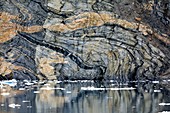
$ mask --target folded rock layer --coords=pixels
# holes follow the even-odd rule
[[[82,1],[66,0],[44,0],[40,1],[36,0],[29,1],[13,0],[8,1],[2,0],[0,3],[0,56],[0,74],[2,79],[11,79],[13,78],[21,80],[26,79],[48,79],[69,80],[85,79],[100,80],[104,79],[106,80],[110,79],[123,81],[130,80],[137,80],[161,78],[163,76],[168,76],[168,70],[170,66],[169,57],[169,46],[170,42],[169,35],[169,31],[164,27],[169,28],[169,23],[168,25],[169,18],[168,14],[169,9],[166,10],[167,15],[164,14],[165,19],[160,19],[159,12],[158,3],[151,0],[147,3],[142,1],[130,1],[122,0],[121,2],[104,0],[105,1],[88,0]],[[155,23],[159,24],[160,26],[155,25]],[[154,22],[149,20],[156,20]]]

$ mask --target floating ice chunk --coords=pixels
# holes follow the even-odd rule
[[[26,81],[25,85],[30,86],[34,84],[35,83],[27,82]]]
[[[137,89],[132,87],[120,88],[102,88],[88,87],[81,87],[81,90],[132,90]]]
[[[154,92],[161,92],[161,90],[154,90]]]
[[[9,104],[9,107],[13,108],[22,106],[18,104]]]
[[[21,101],[24,103],[29,103],[31,101],[25,100]]]
[[[25,88],[19,88],[19,90],[25,90]]]
[[[12,87],[17,85],[17,81],[14,79],[10,80],[8,80],[0,81],[1,88],[2,87],[4,86],[2,85],[8,85]]]
[[[160,106],[170,106],[170,103],[159,103]]]
[[[157,84],[160,82],[158,81],[152,81],[152,83]]]
[[[170,111],[163,111],[161,112],[157,112],[160,113],[170,113]]]
[[[41,92],[39,91],[34,91],[33,93],[37,94]]]
[[[59,80],[55,81],[55,83],[62,83],[62,81],[57,81]]]
[[[73,92],[70,91],[65,92],[69,94]]]
[[[101,88],[89,87],[81,87],[81,90],[106,90],[106,88]]]
[[[133,90],[137,88],[130,87],[126,87],[124,88],[107,88],[107,90]]]
[[[1,106],[6,106],[3,104],[1,104]]]

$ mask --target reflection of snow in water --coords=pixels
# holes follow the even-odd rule
[[[11,94],[7,92],[6,92],[1,93],[2,96],[7,96]]]

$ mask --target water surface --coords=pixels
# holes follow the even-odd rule
[[[20,82],[13,80],[11,81],[5,81],[1,82],[0,93],[0,113],[166,113],[170,112],[170,94],[168,90],[168,81],[161,82],[155,81],[148,81],[134,82],[120,83],[113,81],[106,82],[92,81],[63,81],[65,82],[57,81],[38,81],[40,82],[34,81],[30,82],[26,81]]]

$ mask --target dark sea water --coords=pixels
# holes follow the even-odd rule
[[[134,82],[120,83],[113,81],[102,82],[96,81],[38,81],[34,81],[30,82],[28,81],[18,82],[13,80],[11,81],[5,81],[1,82],[0,87],[0,113],[170,113],[170,93],[168,89],[169,87],[168,85],[170,81],[165,81],[161,82],[157,81],[142,81]]]

